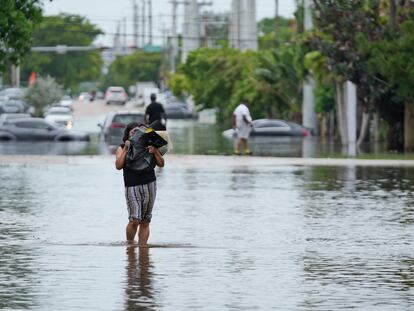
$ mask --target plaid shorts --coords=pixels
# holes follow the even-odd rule
[[[129,221],[136,220],[140,220],[138,221],[146,220],[150,223],[152,216],[152,212],[156,195],[156,181],[143,185],[140,185],[132,187],[125,187],[125,194],[127,205],[129,217]]]

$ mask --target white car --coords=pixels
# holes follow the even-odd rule
[[[128,96],[123,87],[117,86],[111,86],[106,90],[104,98],[107,105],[111,104],[112,103],[116,103],[120,104],[125,105],[128,100]]]
[[[68,95],[64,95],[66,96],[63,96],[59,102],[59,106],[64,107],[66,107],[72,110],[73,108],[73,99]]]
[[[45,120],[59,125],[64,126],[68,129],[71,129],[73,126],[73,119],[72,114],[70,109],[66,107],[52,107],[47,111],[45,116]]]

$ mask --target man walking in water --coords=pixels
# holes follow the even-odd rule
[[[243,144],[244,150],[245,155],[251,155],[252,153],[250,149],[248,144],[248,140],[250,133],[252,125],[252,119],[248,108],[248,104],[249,104],[247,100],[243,100],[236,108],[233,113],[233,128],[236,132],[237,136],[237,140],[235,149],[234,154],[239,155],[241,154],[240,149]]]
[[[154,130],[158,130],[165,131],[166,129],[166,118],[165,111],[161,103],[156,102],[156,94],[151,94],[150,96],[151,102],[148,106],[145,111],[145,121],[147,125],[155,124],[153,126]],[[154,124],[155,121],[159,121],[155,123]]]

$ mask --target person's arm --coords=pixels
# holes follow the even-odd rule
[[[126,140],[124,148],[120,147],[119,146],[116,152],[116,157],[115,166],[117,170],[120,170],[124,168],[125,162],[126,154],[128,150],[130,145],[130,141]]]
[[[162,155],[159,151],[158,149],[153,146],[148,146],[148,149],[149,153],[153,154],[156,162],[156,165],[160,167],[164,167],[165,163],[164,159]]]
[[[232,116],[232,124],[234,130],[236,127],[236,116],[234,113]]]
[[[247,124],[251,124],[251,118],[249,116],[245,115],[243,115],[243,119]]]

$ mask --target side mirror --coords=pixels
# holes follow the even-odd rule
[[[100,123],[99,123],[96,125],[102,129],[103,127],[104,126]]]

